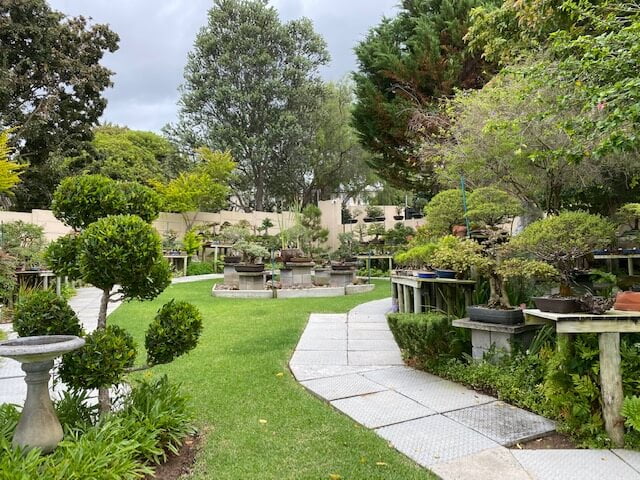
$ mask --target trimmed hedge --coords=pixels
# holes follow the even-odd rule
[[[436,313],[425,313],[423,314],[388,314],[388,322],[392,332],[399,346],[408,357],[413,357],[426,362],[436,360],[441,357],[448,357],[455,358],[460,357],[462,353],[470,351],[470,343],[465,332],[452,326],[450,318],[444,314]]]

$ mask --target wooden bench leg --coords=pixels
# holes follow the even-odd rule
[[[601,391],[603,403],[603,413],[606,431],[611,439],[614,447],[622,447],[624,444],[624,421],[621,415],[621,411],[623,402],[623,391],[621,373],[620,340],[620,333],[599,333]]]

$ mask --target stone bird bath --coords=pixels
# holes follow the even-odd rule
[[[30,449],[39,448],[45,453],[52,452],[63,437],[63,431],[52,404],[49,393],[48,384],[54,358],[82,347],[86,340],[75,336],[52,335],[25,337],[0,342],[0,356],[14,359],[22,364],[22,369],[26,373],[27,395],[20,419],[13,437],[13,445]]]

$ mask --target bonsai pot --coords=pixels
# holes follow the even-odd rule
[[[309,263],[313,262],[313,259],[310,257],[296,256],[294,257],[289,259],[288,263]]]
[[[640,252],[637,247],[632,247],[634,248],[627,248],[623,249],[623,253],[626,255],[631,255],[640,253]]]
[[[522,310],[518,308],[508,309],[494,309],[481,305],[467,307],[467,314],[471,321],[505,325],[514,325],[524,323],[524,318]]]
[[[456,273],[454,270],[444,269],[435,269],[435,271],[437,278],[450,279],[455,279],[456,277]]]
[[[366,217],[362,220],[366,223],[371,223],[376,221],[376,218],[372,217]]]
[[[617,294],[616,301],[613,307],[615,310],[630,311],[640,311],[640,292],[630,291],[626,291],[624,292],[620,292]]]
[[[595,255],[605,255],[609,254],[609,250],[607,249],[601,249],[597,250],[594,250],[592,253]]]
[[[241,257],[239,256],[225,256],[224,260],[226,264],[235,264],[240,263]]]
[[[380,222],[384,222],[386,218],[384,217],[386,216],[382,216],[378,217],[375,217],[375,221]]]
[[[420,271],[422,272],[417,272],[417,277],[420,278],[436,278],[436,272],[428,271]]]
[[[533,297],[532,300],[534,301],[536,308],[544,312],[557,313],[575,313],[581,311],[580,305],[576,298],[570,297]]]
[[[412,218],[416,219],[420,219],[424,217],[425,216],[421,213],[414,213],[412,217]]]
[[[357,219],[351,219],[346,223],[352,224],[356,224],[358,221]]]
[[[332,263],[331,266],[332,270],[337,271],[346,271],[355,269],[356,265],[356,262],[343,262],[341,263]]]
[[[404,220],[404,216],[400,215],[395,215],[394,217],[393,215],[394,220],[399,221]]]
[[[236,264],[235,267],[236,272],[243,273],[256,273],[263,272],[264,270],[264,264]]]

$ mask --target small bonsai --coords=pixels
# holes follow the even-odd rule
[[[367,234],[374,237],[373,241],[372,242],[378,244],[376,243],[380,243],[380,237],[384,236],[386,232],[385,228],[383,224],[373,224],[375,225],[370,225],[367,230]]]
[[[176,250],[177,246],[177,242],[178,234],[175,230],[168,230],[163,233],[162,238],[163,238],[162,243],[163,249],[166,251],[172,251]]]
[[[532,223],[510,242],[508,249],[512,252],[532,256],[536,259],[550,264],[557,269],[560,279],[560,295],[564,297],[572,297],[571,275],[578,266],[578,262],[590,255],[594,249],[603,248],[611,244],[615,229],[613,224],[599,216],[579,211],[574,212],[564,212]]]
[[[382,208],[378,206],[370,206],[366,207],[366,212],[367,218],[370,218],[375,219],[384,217],[384,212]]]
[[[233,245],[233,250],[239,252],[242,256],[242,262],[246,264],[259,264],[263,258],[269,257],[269,251],[264,247],[256,243],[244,241],[240,241]]]
[[[456,225],[464,224],[465,220],[465,216],[462,198],[462,191],[458,189],[452,189],[443,191],[434,196],[424,209],[426,220],[426,224],[430,232],[437,235],[447,235],[452,232],[452,228]]]
[[[430,261],[432,266],[437,269],[455,271],[458,278],[460,278],[468,275],[472,268],[476,268],[480,271],[487,269],[488,260],[482,253],[482,248],[477,242],[467,239],[460,239],[452,235],[448,235],[439,240],[431,256]]]
[[[357,244],[357,240],[354,234],[350,232],[345,232],[338,235],[338,239],[340,243],[340,246],[336,252],[338,258],[344,261],[352,259],[356,250]]]
[[[268,236],[268,232],[270,228],[274,227],[274,225],[273,221],[269,218],[265,218],[262,222],[260,227],[257,229],[262,232],[263,232],[264,236]]]
[[[1,230],[2,247],[10,256],[14,257],[23,268],[27,268],[38,264],[46,245],[44,230],[41,226],[25,222],[19,220],[14,222],[9,222],[2,225]]]
[[[190,256],[196,254],[199,250],[202,245],[201,239],[193,228],[188,230],[183,237],[181,244],[182,244],[182,249]]]
[[[401,252],[395,255],[394,259],[397,264],[411,268],[418,269],[431,269],[432,258],[433,254],[438,247],[438,243],[426,243],[413,247],[405,252]]]

